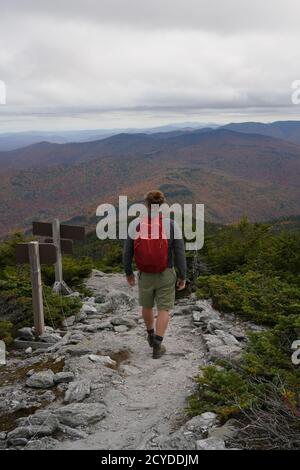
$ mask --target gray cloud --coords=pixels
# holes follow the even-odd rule
[[[296,115],[299,110],[291,104],[291,82],[299,77],[300,61],[297,45],[300,39],[298,22],[300,7],[298,0],[242,0],[165,0],[148,2],[141,0],[119,0],[77,1],[73,0],[31,1],[11,0],[3,5],[0,0],[0,79],[6,81],[8,105],[0,107],[1,128],[28,128],[33,126],[52,127],[105,127],[116,124],[121,126],[154,124],[168,120],[181,120],[185,117],[219,119],[238,120],[241,116],[273,119]]]
[[[11,0],[2,6],[2,11],[8,14],[17,12],[29,15],[36,14],[50,15],[56,18],[91,20],[106,24],[130,25],[137,28],[166,29],[188,29],[222,31],[231,33],[235,31],[264,30],[299,30],[299,20],[300,6],[298,0],[183,0],[53,0],[49,1],[31,0]]]

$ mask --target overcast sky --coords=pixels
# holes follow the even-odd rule
[[[280,119],[300,119],[300,107],[291,103],[292,82],[300,78],[300,0],[28,0],[0,0],[0,79],[7,84],[7,105],[0,105],[0,132],[8,130],[105,128],[118,127],[146,127],[181,121],[222,122],[251,120],[270,121]]]

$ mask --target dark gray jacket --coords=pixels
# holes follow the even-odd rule
[[[178,272],[179,279],[186,279],[186,263],[185,248],[183,239],[174,237],[174,233],[181,233],[178,224],[170,219],[170,235],[168,238],[168,267],[171,268],[175,266]],[[123,262],[126,275],[128,276],[133,274],[132,265],[134,254],[134,241],[129,235],[124,244],[123,255]]]

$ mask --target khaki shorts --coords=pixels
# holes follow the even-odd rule
[[[174,268],[167,268],[161,273],[145,273],[139,272],[138,278],[139,298],[139,304],[145,308],[152,308],[155,303],[158,310],[170,310],[173,308],[175,300],[175,295],[176,273]]]

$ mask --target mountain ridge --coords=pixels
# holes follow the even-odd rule
[[[167,195],[169,202],[202,203],[206,205],[206,216],[211,222],[228,223],[246,215],[252,220],[262,220],[299,214],[300,186],[300,145],[266,136],[236,132],[229,129],[220,128],[215,130],[198,130],[182,133],[175,132],[168,136],[151,135],[142,133],[133,135],[124,133],[101,140],[76,144],[36,144],[32,147],[0,154],[0,235],[3,236],[12,230],[29,226],[33,220],[44,220],[58,216],[63,220],[83,214],[94,214],[99,203],[105,202],[117,203],[119,194],[127,194],[130,202],[141,200],[145,192],[155,187],[168,187]],[[5,157],[14,159],[5,165]]]

